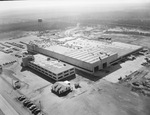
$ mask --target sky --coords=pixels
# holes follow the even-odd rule
[[[4,18],[5,17],[11,17],[22,16],[23,18],[30,15],[30,16],[34,17],[34,15],[38,15],[42,17],[43,16],[50,15],[48,16],[55,17],[60,16],[81,14],[81,15],[85,13],[102,12],[124,11],[130,11],[140,9],[140,11],[147,8],[150,10],[150,8],[146,6],[148,5],[146,4],[150,4],[150,0],[17,0],[19,1],[12,0],[14,1],[0,1],[0,19]]]
[[[150,0],[40,0],[19,0],[21,1],[17,0],[19,1],[0,1],[0,12],[7,11],[16,10],[33,9],[47,9],[54,8],[59,10],[59,9],[71,11],[75,10],[78,11],[84,11],[84,7],[86,11],[87,10],[114,10],[124,8],[135,6],[141,7],[147,4],[148,3],[150,3]]]

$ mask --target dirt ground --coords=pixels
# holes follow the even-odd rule
[[[62,99],[63,98],[58,98],[48,95],[51,97],[43,98],[42,97],[41,103],[45,102],[44,103],[43,105],[49,104],[48,105],[50,106],[42,106],[43,110],[48,111],[46,112],[55,115],[134,115],[132,114],[141,115],[148,115],[150,112],[149,110],[146,110],[149,105],[149,103],[144,103],[149,101],[149,98],[140,97],[139,95],[132,92],[127,88],[114,84],[111,83],[104,80],[102,80],[98,82],[90,85],[92,85],[92,87],[88,88],[88,91],[72,98]]]
[[[135,35],[131,35],[117,34],[102,34],[102,36],[107,37],[111,37],[112,39],[112,41],[116,41],[120,42],[129,43],[142,46],[145,47],[146,47],[150,48],[150,40],[148,36],[143,36]]]

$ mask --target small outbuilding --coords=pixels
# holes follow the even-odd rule
[[[70,82],[67,81],[63,82],[59,81],[61,82],[55,82],[57,83],[53,84],[52,88],[52,92],[58,95],[59,96],[64,96],[68,94],[68,93],[72,91],[72,88]]]

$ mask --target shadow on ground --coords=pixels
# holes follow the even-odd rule
[[[120,64],[116,64],[116,65],[113,66],[113,65],[107,68],[96,72],[97,73],[92,74],[79,70],[76,69],[76,73],[83,77],[84,77],[92,81],[96,81],[95,82],[101,79],[107,75],[108,75],[121,68]]]
[[[71,91],[69,90],[64,92],[60,94],[58,93],[60,92],[56,92],[52,90],[51,89],[52,93],[53,93],[58,96],[61,97],[67,96]]]

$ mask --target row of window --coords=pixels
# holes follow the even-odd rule
[[[47,76],[52,78],[56,80],[57,79],[56,74],[54,74],[51,72],[33,63],[29,63],[28,65],[32,68],[39,71],[40,72]],[[74,68],[71,69],[66,71],[58,74],[58,79],[61,79],[73,74],[75,74]]]
[[[60,73],[57,75],[59,76],[63,74],[69,73],[70,71],[70,74],[73,70],[74,73],[74,68],[71,69]]]
[[[75,72],[73,70],[72,73],[71,71],[69,75],[69,73],[59,76],[58,77],[59,80],[63,78],[66,78],[67,76],[75,74]]]
[[[29,64],[30,68],[31,66],[32,68],[37,70],[47,76],[52,78],[56,80],[57,78],[55,76],[51,75],[52,74],[48,72],[43,70],[44,69],[38,68],[38,67],[31,64]]]
[[[56,74],[51,72],[46,69],[39,66],[33,63],[30,63],[29,61],[29,65],[32,66],[33,66],[42,70],[44,71],[42,72],[46,72],[52,75],[55,75],[56,77]]]

